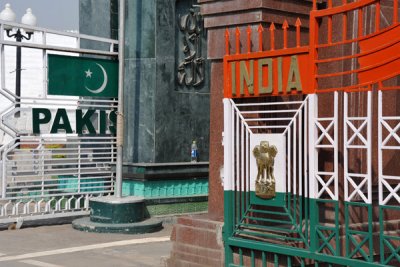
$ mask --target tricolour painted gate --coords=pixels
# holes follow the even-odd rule
[[[301,44],[301,22],[297,19],[292,33],[286,20],[282,25],[283,43],[276,50],[275,25],[271,23],[268,36],[261,25],[256,28],[257,35],[249,25],[244,38],[237,28],[231,45],[231,32],[226,31],[226,54],[224,61],[224,194],[225,222],[224,231],[226,266],[400,266],[400,193],[400,160],[400,112],[399,108],[400,41],[398,15],[398,1],[388,2],[374,0],[343,1],[336,5],[328,0],[326,8],[317,10],[316,0],[310,14],[309,45]],[[255,42],[259,51],[251,51]],[[241,42],[246,50],[241,52]],[[259,153],[264,145],[263,156]],[[231,46],[236,50],[231,54]]]

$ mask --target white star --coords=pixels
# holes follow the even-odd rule
[[[92,73],[90,69],[89,68],[86,72],[85,70],[86,76],[86,78],[90,77],[91,79]]]

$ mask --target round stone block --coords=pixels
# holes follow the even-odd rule
[[[107,196],[105,197],[93,198],[89,200],[89,206],[91,209],[90,220],[93,222],[111,224],[119,224],[139,222],[145,220],[145,208],[144,199],[139,197],[125,197],[119,198],[112,196]]]

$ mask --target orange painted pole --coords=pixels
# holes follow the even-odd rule
[[[393,0],[393,24],[396,24],[398,21],[398,0]]]
[[[317,4],[316,0],[313,0],[313,10],[316,10],[317,8]]]

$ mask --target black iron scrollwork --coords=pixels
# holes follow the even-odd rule
[[[192,9],[190,9],[189,13],[185,15],[179,17],[178,22],[181,33],[183,34],[182,43],[183,44],[182,51],[185,56],[183,60],[179,63],[178,68],[177,80],[179,85],[183,85],[196,87],[202,84],[204,80],[205,67],[204,64],[205,59],[201,55],[201,35],[202,25],[200,12],[196,12]]]

